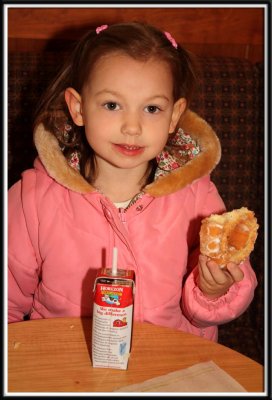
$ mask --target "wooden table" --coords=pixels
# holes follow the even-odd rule
[[[55,318],[21,322],[9,324],[8,329],[8,392],[111,392],[118,388],[188,367],[198,363],[212,360],[221,368],[235,379],[249,392],[263,392],[263,366],[245,356],[226,347],[194,335],[171,329],[144,323],[134,323],[132,349],[128,370],[101,369],[92,367],[90,358],[91,350],[91,318]]]

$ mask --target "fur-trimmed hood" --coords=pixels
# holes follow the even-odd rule
[[[192,139],[196,142],[200,150],[198,154],[178,168],[155,180],[144,188],[143,191],[152,196],[157,197],[173,193],[200,178],[211,173],[220,160],[221,154],[221,146],[218,138],[210,125],[191,110],[187,110],[180,119],[177,128],[182,128],[183,131],[189,134]],[[45,130],[44,126],[41,124],[35,129],[34,136],[34,142],[38,152],[39,157],[49,175],[59,183],[73,191],[84,194],[92,192],[97,190],[91,184],[87,182],[79,172],[70,165],[60,149],[57,138],[50,132]]]

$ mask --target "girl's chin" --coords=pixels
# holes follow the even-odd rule
[[[118,169],[119,170],[130,171],[135,170],[133,171],[139,170],[139,174],[144,174],[147,169],[149,165],[149,161],[138,159],[135,157],[118,157],[114,159],[109,160],[111,159],[104,160],[110,165],[115,168],[114,169],[116,173]]]

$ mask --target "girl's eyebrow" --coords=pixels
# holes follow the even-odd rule
[[[121,94],[115,91],[106,89],[103,89],[99,91],[95,94],[97,96],[103,94],[107,94],[115,96],[122,96]],[[166,95],[162,94],[158,94],[150,97],[145,100],[147,101],[151,101],[157,99],[163,99],[169,102],[170,100]]]
[[[168,103],[170,100],[167,96],[162,94],[157,94],[159,95],[155,95],[147,99],[147,101],[149,101],[157,99],[163,99],[167,101]]]
[[[97,96],[101,94],[108,94],[116,96],[120,96],[120,94],[118,92],[106,89],[103,89],[95,93],[96,97]]]

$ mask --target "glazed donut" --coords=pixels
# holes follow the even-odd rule
[[[259,226],[253,212],[244,207],[228,212],[226,212],[221,215],[217,214],[213,214],[209,217],[203,219],[201,223],[200,236],[200,252],[215,261],[222,269],[229,262],[233,262],[238,264],[246,259],[252,251],[257,237],[257,231]]]

